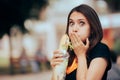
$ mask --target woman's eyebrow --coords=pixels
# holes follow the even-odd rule
[[[72,21],[72,19],[69,19],[69,21]]]
[[[84,19],[77,19],[80,20],[86,20]],[[74,19],[69,19],[70,21]]]
[[[84,19],[77,19],[81,21],[86,20]]]

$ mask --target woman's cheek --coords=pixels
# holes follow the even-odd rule
[[[69,28],[68,33],[69,36],[71,32],[71,31]]]

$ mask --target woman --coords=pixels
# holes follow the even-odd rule
[[[101,24],[99,19],[96,13],[90,6],[83,4],[81,5],[76,7],[72,9],[68,16],[68,20],[67,24],[66,35],[67,33],[69,37],[73,47],[73,49],[72,51],[69,47],[68,50],[68,52],[70,56],[69,59],[68,66],[66,72],[66,76],[65,80],[106,80],[108,71],[111,67],[110,54],[110,52],[107,46],[101,42],[103,35]],[[53,69],[54,67],[62,62],[63,62],[63,60],[62,58],[59,50],[55,50],[54,53],[53,57],[51,61],[51,65]],[[54,76],[53,74],[52,76]]]

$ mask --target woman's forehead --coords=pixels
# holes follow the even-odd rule
[[[69,18],[69,20],[77,19],[78,21],[78,19],[81,20],[86,20],[86,18],[82,13],[75,11],[72,13],[71,14]]]

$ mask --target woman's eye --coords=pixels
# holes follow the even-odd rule
[[[69,22],[70,27],[71,26],[75,24],[73,22]]]
[[[80,26],[82,26],[86,23],[82,21],[81,21],[80,24]]]

